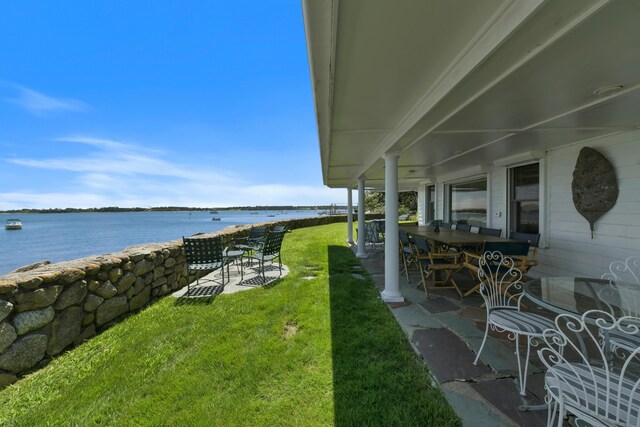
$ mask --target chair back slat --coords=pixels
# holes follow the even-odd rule
[[[191,238],[183,237],[183,246],[188,264],[196,264],[217,263],[223,261],[223,250],[222,239],[219,237],[201,238]]]
[[[493,242],[485,241],[483,244],[482,252],[499,252],[504,255],[511,256],[527,256],[529,251],[529,242]]]
[[[451,229],[451,223],[443,222],[439,224],[439,227],[442,228],[447,229]]]
[[[411,243],[410,236],[409,238],[409,233],[404,230],[400,229],[399,232],[399,239],[402,245],[410,245]]]
[[[413,238],[413,242],[415,246],[416,246],[418,251],[421,255],[430,253],[430,248],[427,240],[423,237],[418,235],[414,235]]]

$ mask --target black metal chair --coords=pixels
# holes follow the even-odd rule
[[[485,227],[479,227],[479,234],[492,236],[496,237],[500,237],[501,235],[502,229],[489,228]]]
[[[262,275],[263,283],[266,283],[265,268],[265,262],[268,261],[273,263],[276,258],[278,259],[279,273],[279,278],[282,273],[281,247],[284,238],[285,232],[268,232],[263,242],[259,243],[254,253],[245,256],[252,261],[254,260],[258,261],[258,273]]]
[[[212,279],[207,279],[203,281],[218,283],[225,286],[225,276],[224,267],[227,266],[227,280],[229,275],[229,267],[230,259],[225,256],[221,237],[200,238],[191,238],[183,237],[183,249],[186,255],[187,267],[187,295],[191,290],[191,276],[190,272],[196,271],[196,286],[201,283],[200,272],[206,271],[211,272],[221,269],[221,284]]]
[[[250,229],[246,237],[234,238],[233,241],[236,248],[241,249],[247,251],[255,250],[260,243],[264,241],[268,228],[265,224],[262,226],[255,226]],[[245,242],[239,244],[236,242]]]

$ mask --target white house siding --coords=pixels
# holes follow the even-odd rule
[[[540,248],[538,254],[539,265],[529,273],[533,276],[574,276],[601,277],[613,260],[621,260],[633,255],[640,255],[640,131],[633,131],[556,149],[546,152],[544,158],[546,178],[544,183],[547,203],[546,214],[540,218],[547,223],[541,225],[541,230],[547,229],[547,236],[542,235],[545,246]],[[594,237],[592,241],[588,223],[576,210],[573,204],[571,188],[572,175],[579,152],[584,146],[599,150],[612,164],[616,173],[620,192],[616,206],[596,222]],[[489,223],[491,227],[503,229],[503,237],[507,232],[507,168],[503,166],[493,166],[487,169],[491,177]],[[436,217],[444,219],[444,183],[438,183],[436,189]],[[419,191],[422,209],[424,210],[424,185]]]
[[[636,131],[607,137],[550,151],[546,155],[547,166],[548,216],[548,247],[539,251],[540,264],[532,273],[542,276],[575,275],[598,277],[607,270],[611,261],[623,259],[632,255],[640,255],[640,132]],[[595,223],[595,233],[592,241],[587,221],[576,210],[573,204],[571,189],[572,174],[580,149],[587,146],[596,149],[609,159],[615,170],[617,176],[620,193],[616,205]]]

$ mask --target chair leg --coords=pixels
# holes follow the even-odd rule
[[[485,332],[483,340],[480,348],[473,363],[475,365],[477,365],[479,359],[486,341],[488,336],[490,324],[489,325],[489,320],[487,317]]]
[[[522,369],[520,357],[519,352],[519,335],[516,335],[516,356],[518,360],[519,377],[520,393],[522,396],[526,396],[526,384],[528,369],[528,363],[530,355],[531,340],[531,336],[527,336],[526,338],[527,345],[526,354],[524,362],[524,370]]]

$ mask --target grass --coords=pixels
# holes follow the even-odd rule
[[[213,300],[186,301],[165,298],[79,347],[53,360],[48,366],[0,392],[0,425],[32,426],[37,425],[279,425],[461,425],[439,390],[432,386],[426,369],[409,347],[405,337],[364,272],[365,280],[352,276],[360,264],[343,242],[346,234],[344,223],[296,230],[285,238],[282,257],[292,272],[274,286],[217,297]]]

